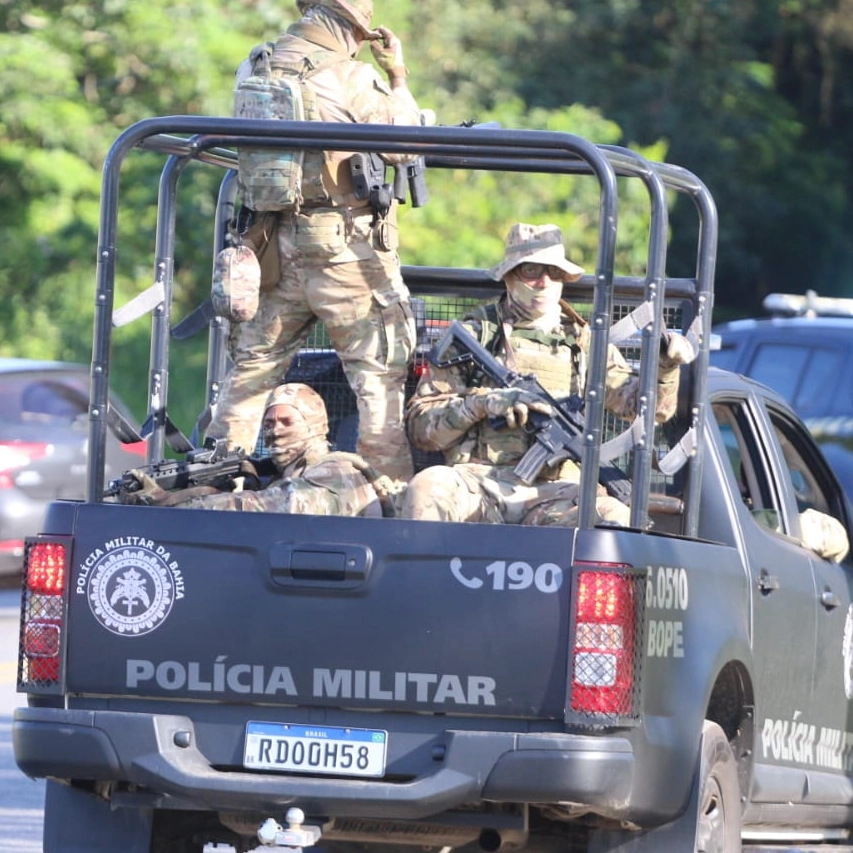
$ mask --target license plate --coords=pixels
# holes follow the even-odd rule
[[[375,730],[260,722],[252,721],[247,723],[243,765],[246,769],[373,777],[382,777],[385,771],[387,731]]]

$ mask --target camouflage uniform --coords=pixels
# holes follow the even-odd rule
[[[277,237],[282,272],[277,286],[261,294],[256,317],[232,329],[233,367],[223,385],[208,437],[227,437],[229,447],[254,448],[266,395],[284,379],[289,365],[317,319],[323,320],[357,399],[359,419],[358,452],[380,471],[393,478],[406,479],[412,474],[411,456],[403,425],[404,385],[415,342],[415,326],[397,252],[396,201],[386,219],[374,224],[374,215],[366,199],[355,199],[348,161],[351,152],[306,151],[303,167],[303,204],[298,214],[281,214]],[[405,67],[388,68],[390,87],[370,64],[349,59],[321,69],[304,81],[315,93],[320,121],[345,123],[420,124],[420,112],[405,83]],[[304,18],[277,41],[272,62],[320,61],[334,39],[338,51],[358,52],[364,32],[319,6],[308,5]],[[408,159],[401,155],[382,155],[389,164]]]
[[[274,512],[319,515],[336,515],[381,517],[383,513],[377,493],[358,466],[361,458],[349,453],[329,452],[328,445],[317,444],[307,450],[302,458],[281,472],[281,476],[259,491],[226,492],[193,498],[178,505],[182,507],[253,512]]]
[[[261,491],[215,492],[208,487],[197,487],[178,492],[165,492],[141,472],[136,475],[143,487],[141,492],[131,493],[129,502],[219,510],[381,517],[395,496],[395,487],[387,478],[380,476],[357,454],[330,451],[326,437],[328,430],[327,414],[321,397],[308,386],[298,383],[286,383],[275,389],[268,397],[263,424],[264,442],[277,469],[277,476]]]
[[[502,522],[543,525],[575,523],[580,472],[576,462],[566,460],[557,470],[544,468],[533,485],[524,485],[512,471],[534,440],[522,426],[525,409],[537,406],[516,388],[494,392],[495,385],[486,377],[478,386],[470,364],[447,368],[430,367],[416,389],[407,414],[408,435],[415,448],[443,451],[447,465],[424,469],[415,476],[407,489],[402,512],[403,516],[432,520]],[[520,374],[532,373],[554,398],[582,395],[589,338],[588,330],[562,318],[559,311],[560,280],[552,294],[541,299],[542,309],[527,316],[519,299],[536,299],[536,294],[526,294],[513,279],[513,269],[525,260],[558,266],[566,280],[575,280],[582,271],[563,257],[562,235],[556,226],[529,226],[522,224],[510,231],[506,260],[492,271],[493,277],[505,277],[507,292],[496,305],[482,307],[466,320],[468,329],[499,358]],[[637,411],[638,380],[617,348],[611,345],[608,354],[605,408],[624,419],[633,419]],[[674,360],[667,355],[661,356],[656,417],[659,423],[673,416],[677,401],[679,353]],[[600,520],[618,524],[628,524],[629,508],[600,489],[596,507]],[[497,415],[507,416],[508,425],[496,428],[489,421]]]

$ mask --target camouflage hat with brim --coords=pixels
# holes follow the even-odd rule
[[[510,271],[522,263],[539,263],[558,267],[564,272],[566,281],[575,281],[584,273],[583,268],[572,262],[565,257],[562,232],[558,226],[552,224],[536,225],[517,223],[511,228],[506,240],[505,255],[503,260],[489,271],[490,276],[499,282]]]
[[[371,21],[373,13],[373,0],[297,0],[297,6],[301,13],[311,6],[325,6],[334,10],[360,30],[363,36],[370,38],[374,36],[374,31],[371,30]]]

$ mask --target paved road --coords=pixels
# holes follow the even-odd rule
[[[44,782],[29,779],[19,771],[14,761],[10,737],[12,712],[25,698],[15,692],[19,592],[0,589],[0,853],[41,853],[42,818]]]
[[[11,742],[11,721],[14,708],[25,703],[25,696],[16,692],[19,603],[19,591],[0,588],[0,853],[42,853],[42,838],[44,782],[30,779],[20,772],[14,760]],[[206,847],[206,853],[233,853],[233,848],[223,845]]]

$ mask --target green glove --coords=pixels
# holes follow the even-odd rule
[[[526,425],[530,411],[551,415],[551,406],[524,390],[513,388],[499,389],[479,389],[465,398],[463,410],[474,423],[487,418],[494,420],[505,420],[507,428],[514,429]]]
[[[370,46],[373,56],[378,65],[391,79],[405,77],[407,73],[404,63],[402,45],[400,40],[388,27],[380,26],[375,29],[381,35],[381,39],[371,40]]]

